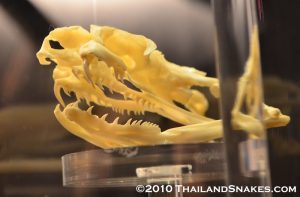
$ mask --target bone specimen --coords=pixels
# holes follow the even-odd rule
[[[217,120],[204,116],[209,106],[208,102],[204,94],[197,90],[190,89],[194,86],[206,87],[214,97],[219,97],[219,85],[218,79],[206,76],[206,73],[190,67],[180,66],[166,60],[153,41],[143,36],[133,34],[112,27],[92,25],[89,32],[78,26],[58,28],[52,31],[44,40],[41,48],[37,55],[40,63],[44,65],[52,62],[56,64],[53,74],[55,95],[60,104],[56,106],[54,113],[57,119],[68,131],[101,148],[109,148],[174,143],[188,143],[205,142],[223,137],[222,120]],[[245,67],[245,71],[238,84],[238,92],[232,114],[232,124],[235,130],[243,130],[254,136],[259,136],[265,128],[284,126],[289,122],[289,117],[281,113],[279,109],[263,105],[263,119],[262,123],[255,118],[261,97],[256,91],[255,81],[257,77],[257,72],[260,65],[257,29],[252,34],[249,57]],[[113,122],[106,122],[107,114],[100,117],[92,113],[92,106],[86,111],[77,106],[84,99],[89,106],[93,104],[110,108],[121,115],[127,113],[142,114],[147,111],[155,113],[179,123],[183,126],[162,131],[158,125],[140,120],[128,120],[126,124],[120,124],[117,117]],[[76,95],[77,101],[66,105],[61,95],[61,89],[68,95],[72,92]],[[104,92],[103,87],[107,87],[111,91],[122,95],[124,99],[115,99],[108,96]],[[50,41],[58,41],[64,49],[55,49],[51,47]],[[241,104],[245,101],[250,113],[241,113]],[[141,90],[140,91],[130,88],[124,84],[125,79]],[[175,105],[174,101],[183,104],[185,109]]]

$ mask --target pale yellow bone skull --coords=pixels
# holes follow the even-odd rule
[[[222,121],[206,117],[205,113],[209,106],[206,97],[199,91],[190,89],[194,86],[208,87],[211,94],[218,98],[219,90],[218,79],[206,76],[206,73],[190,67],[180,66],[166,60],[161,52],[157,50],[154,41],[140,35],[135,35],[119,29],[105,26],[101,27],[92,25],[89,32],[78,26],[58,28],[52,31],[45,39],[37,56],[41,64],[49,64],[48,58],[55,62],[56,66],[53,72],[54,86],[54,93],[61,105],[57,105],[54,112],[57,119],[67,130],[91,143],[103,148],[109,148],[170,143],[190,143],[210,141],[222,137]],[[256,118],[255,114],[261,99],[260,95],[255,92],[255,82],[260,65],[257,29],[252,34],[250,54],[246,66],[245,74],[241,77],[238,87],[238,93],[232,115],[232,124],[235,129],[247,131],[253,136],[260,135],[264,128],[284,126],[289,122],[289,117],[281,114],[280,110],[275,108],[264,105],[264,112],[263,123]],[[142,114],[146,111],[153,112],[184,125],[180,127],[172,128],[162,132],[158,125],[147,122],[129,120],[125,125],[120,124],[117,119],[111,123],[106,121],[106,115],[99,117],[91,113],[92,107],[85,111],[78,107],[79,99],[84,99],[88,104],[92,102],[100,106],[108,107],[121,114],[128,113]],[[60,92],[61,88],[67,94],[74,92],[78,101],[65,105]],[[103,86],[124,96],[123,100],[107,97],[103,90]],[[64,49],[52,49],[49,43],[50,39],[59,42]],[[139,91],[129,88],[122,81],[128,80],[142,91]],[[249,113],[241,113],[241,106],[244,102],[248,103]],[[183,104],[186,109],[181,108],[174,104],[174,101]],[[250,100],[255,102],[246,102]]]

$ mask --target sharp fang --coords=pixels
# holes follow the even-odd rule
[[[91,106],[91,101],[88,99],[86,99],[86,102],[88,106]]]
[[[76,100],[79,101],[80,101],[80,95],[79,94],[75,92]]]
[[[140,120],[136,123],[140,125],[141,125],[141,124],[143,120]]]
[[[108,88],[109,91],[112,95],[114,93],[112,89]],[[111,86],[110,85],[110,87],[111,87]]]
[[[99,83],[97,83],[97,86],[103,91],[104,91],[104,87]]]
[[[131,125],[135,125],[138,121],[136,120],[132,122]]]
[[[109,114],[104,114],[101,118],[102,120],[106,120],[106,118],[108,115]]]
[[[94,106],[90,106],[87,110],[88,113],[91,114],[92,114],[92,110]]]
[[[132,118],[130,118],[126,123],[125,125],[130,125],[132,120]]]
[[[112,123],[113,124],[118,124],[119,118],[118,116]]]
[[[64,88],[62,88],[65,94],[70,97],[71,96],[69,92],[66,88],[62,87]]]
[[[87,81],[92,84],[92,85],[94,88],[94,84],[91,78],[91,74],[89,69],[89,65],[87,59],[84,59],[83,62],[84,62],[83,66],[85,75],[86,75]]]
[[[54,92],[55,96],[59,102],[64,108],[65,106],[65,104],[60,93],[60,91],[62,87],[60,87],[60,86],[55,84],[54,87]]]
[[[149,126],[149,122],[143,122],[142,125],[145,126]]]

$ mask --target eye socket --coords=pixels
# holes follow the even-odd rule
[[[49,39],[49,43],[52,49],[56,49],[59,50],[64,49],[58,41],[50,40]]]

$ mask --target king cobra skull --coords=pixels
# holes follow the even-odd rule
[[[91,25],[90,32],[78,26],[56,28],[45,38],[37,56],[40,64],[46,65],[52,62],[56,64],[53,72],[54,86],[54,94],[59,102],[54,111],[57,120],[70,132],[97,146],[104,148],[110,148],[171,143],[186,143],[205,142],[222,137],[222,121],[206,117],[205,113],[209,106],[208,100],[201,91],[190,88],[194,86],[198,86],[208,88],[210,93],[215,97],[219,97],[219,90],[218,79],[206,76],[206,73],[190,67],[180,66],[166,60],[163,54],[157,48],[153,41],[141,35],[137,35],[112,27]],[[264,105],[264,117],[263,124],[258,124],[253,115],[239,113],[240,107],[236,106],[233,111],[233,125],[238,129],[249,130],[250,133],[255,130],[260,131],[264,128],[283,126],[289,122],[289,117],[282,114],[279,109]],[[126,124],[121,124],[118,118],[111,122],[107,122],[107,114],[100,117],[92,112],[93,105],[106,107],[121,115],[125,114],[143,114],[149,111],[184,125],[179,127],[171,128],[162,132],[159,126],[146,121],[129,119]],[[257,37],[254,32],[251,51],[248,60],[249,68],[259,66],[255,60],[259,57],[257,51]],[[62,90],[66,95],[76,95],[76,100],[67,104],[61,94]],[[122,98],[114,98],[106,94],[104,88],[119,94]],[[60,42],[61,48],[55,48],[51,47],[50,41]],[[89,108],[85,110],[79,107],[79,103],[85,101]],[[247,86],[240,84],[239,87],[242,92]],[[245,98],[237,97],[237,105]],[[177,106],[174,102],[182,104],[184,108]],[[130,82],[135,88],[130,87],[126,82]],[[249,69],[254,70],[251,76],[255,76],[255,69]]]

